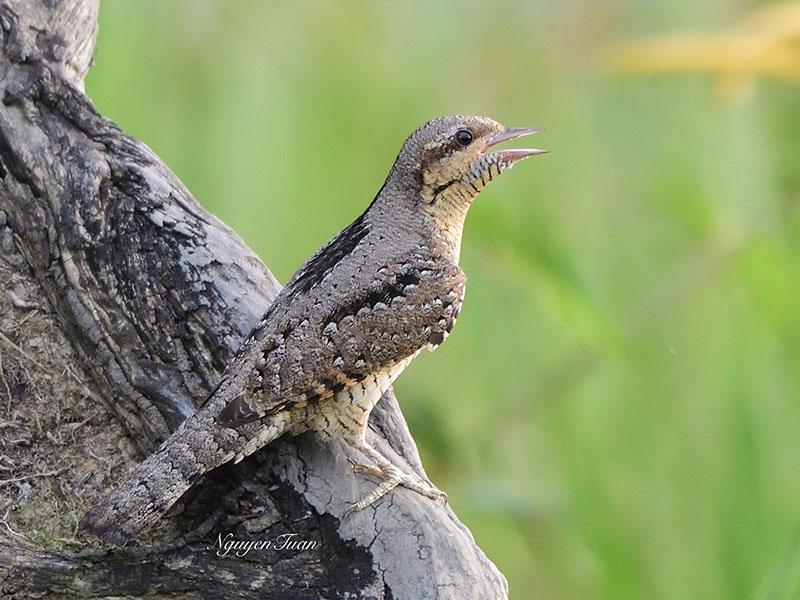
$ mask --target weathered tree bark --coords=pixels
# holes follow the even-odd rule
[[[202,477],[148,538],[125,548],[99,548],[77,532],[76,522],[83,510],[133,464],[144,457],[202,402],[242,339],[261,316],[280,287],[269,271],[235,233],[201,208],[171,171],[145,146],[100,116],[83,92],[83,79],[91,62],[99,0],[0,0],[0,100],[0,434],[0,596],[5,597],[75,597],[444,598],[506,598],[508,584],[448,507],[399,489],[374,507],[342,519],[345,508],[372,484],[349,468],[356,457],[342,444],[324,444],[310,436],[280,439],[237,466],[227,465]],[[379,402],[370,422],[372,444],[424,476],[417,451],[391,391]],[[271,541],[273,546],[220,556],[220,540]]]

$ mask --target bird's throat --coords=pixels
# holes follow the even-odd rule
[[[460,256],[461,243],[464,224],[468,210],[477,194],[472,188],[461,181],[457,181],[437,193],[434,200],[425,204],[423,209],[430,229],[430,233],[444,252],[457,264]]]

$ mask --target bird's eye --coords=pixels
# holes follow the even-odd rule
[[[468,129],[461,129],[456,132],[455,137],[456,142],[460,145],[464,147],[468,146],[472,142],[474,138],[473,133]]]

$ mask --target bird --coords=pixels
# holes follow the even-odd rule
[[[150,529],[200,476],[226,462],[239,461],[284,434],[297,435],[311,430],[323,439],[339,439],[360,452],[375,465],[356,467],[382,479],[375,489],[352,505],[347,513],[363,509],[400,485],[432,499],[446,499],[445,494],[419,477],[403,471],[367,442],[365,434],[369,415],[378,400],[411,361],[424,349],[435,350],[449,335],[458,318],[465,295],[466,277],[459,265],[463,227],[471,203],[486,185],[520,160],[548,151],[539,149],[495,149],[500,144],[543,129],[506,127],[488,117],[458,115],[437,118],[419,127],[405,141],[382,187],[364,212],[307,260],[287,282],[224,370],[219,382],[204,403],[154,452],[86,513],[80,523],[82,529],[109,542],[124,542]]]

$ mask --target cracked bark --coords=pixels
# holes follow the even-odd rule
[[[22,479],[54,484],[84,507],[133,462],[142,459],[202,402],[230,357],[280,288],[271,273],[231,229],[206,212],[155,154],[98,114],[82,90],[95,39],[98,0],[0,0],[0,25],[3,35],[0,68],[0,281],[12,306],[6,313],[32,311],[53,325],[52,333],[43,333],[50,363],[25,347],[25,327],[20,326],[15,343],[4,334],[3,339],[16,351],[23,370],[48,371],[49,383],[67,399],[76,384],[93,410],[118,417],[101,424],[136,442],[100,458],[113,464],[100,473],[85,473],[89,458],[52,456],[44,439],[38,448],[59,467],[53,473],[12,473]],[[5,597],[95,597],[424,598],[507,598],[507,583],[449,508],[401,489],[369,509],[341,520],[345,508],[375,483],[351,473],[352,451],[341,444],[324,444],[309,436],[280,439],[238,465],[226,465],[202,477],[148,538],[123,548],[98,548],[84,538],[35,544],[15,532],[6,519],[20,506],[8,506],[0,528],[0,593]],[[424,476],[418,453],[393,394],[389,391],[372,412],[369,440],[382,452]],[[216,543],[229,532],[236,540],[273,540],[290,533],[317,546],[295,551],[249,551],[244,557],[218,556]],[[28,403],[19,373],[14,373],[0,361],[0,406],[7,406],[9,420],[34,418],[29,411],[48,409]],[[62,517],[61,513],[33,515],[44,523]],[[61,363],[74,354],[84,370]]]

